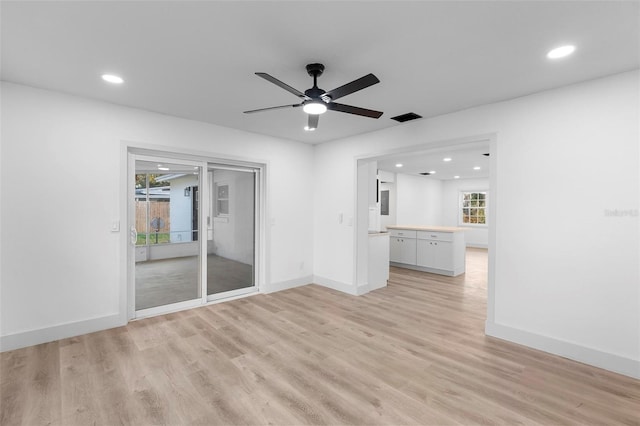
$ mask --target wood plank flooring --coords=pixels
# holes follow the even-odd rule
[[[261,295],[133,322],[127,326],[1,354],[0,425],[107,425],[188,424],[201,425],[268,424],[284,425],[315,424],[401,425],[482,424],[613,424],[640,425],[640,381],[484,336],[486,285],[486,250],[468,250],[466,275],[453,278],[392,268],[389,287],[356,298],[314,284],[269,295]]]

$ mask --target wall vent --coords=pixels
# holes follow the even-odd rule
[[[422,118],[422,116],[412,112],[408,113],[407,113],[390,118],[399,122],[404,122],[420,118]]]

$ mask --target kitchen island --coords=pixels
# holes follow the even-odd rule
[[[396,225],[387,227],[390,235],[390,265],[427,272],[450,276],[457,276],[465,272],[465,243],[464,232],[468,228],[435,226],[405,226]]]

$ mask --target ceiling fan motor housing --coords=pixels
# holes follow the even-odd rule
[[[323,74],[324,68],[324,64],[315,63],[313,64],[308,64],[306,67],[308,74],[314,78],[314,86],[303,93],[307,96],[313,100],[320,100],[325,101],[320,97],[327,92],[317,87],[317,77]]]
[[[310,64],[306,65],[306,69],[309,75],[313,77],[321,76],[325,68],[323,64],[317,63],[313,63],[315,64]]]

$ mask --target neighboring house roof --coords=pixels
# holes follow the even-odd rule
[[[169,199],[170,195],[170,186],[165,186],[161,187],[153,187],[149,188],[149,199]],[[146,198],[147,194],[147,188],[137,188],[135,191],[135,198]]]
[[[156,182],[167,182],[172,180],[175,179],[183,177],[188,175],[185,173],[175,173],[173,174],[169,174],[158,176],[155,179]]]

